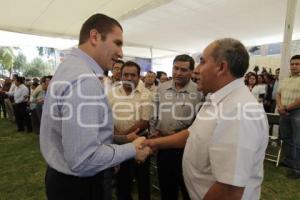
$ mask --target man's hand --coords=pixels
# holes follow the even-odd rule
[[[150,147],[151,149],[151,153],[153,154],[157,152],[158,150],[158,144],[156,143],[156,139],[147,139],[143,141],[142,144],[143,147]]]
[[[278,106],[278,113],[281,115],[288,115],[289,114],[284,107],[285,106]]]
[[[139,162],[144,162],[149,155],[150,155],[151,151],[150,147],[147,146],[143,147],[142,142],[147,138],[143,137],[140,137],[136,139],[133,142],[134,146],[135,144],[136,151],[136,155],[135,159]]]
[[[148,138],[152,138],[150,139],[155,138],[161,137],[161,135],[159,131],[154,131],[156,132],[151,133]]]
[[[140,130],[138,127],[134,132],[130,133],[127,135],[126,134],[127,140],[127,141],[131,142],[138,138],[140,136],[137,135]]]

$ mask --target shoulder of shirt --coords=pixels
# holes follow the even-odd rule
[[[168,89],[172,88],[172,83],[174,82],[171,80],[168,81],[158,85],[157,90],[159,91]]]
[[[197,91],[197,84],[195,83],[191,80],[190,80],[187,86],[187,90],[190,92],[194,92]]]
[[[226,95],[222,101],[224,100],[225,101],[231,102],[231,105],[242,105],[246,103],[254,103],[254,104],[258,103],[257,100],[251,93],[247,86],[244,86],[237,88],[233,90],[233,91]]]
[[[144,86],[145,85],[139,84],[136,89],[136,91],[142,94],[143,95],[151,95],[151,91]]]
[[[116,99],[121,96],[122,96],[123,92],[123,90],[122,85],[117,85],[119,86],[112,87],[111,89],[107,94],[108,98],[111,100]]]

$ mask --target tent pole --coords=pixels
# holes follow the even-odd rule
[[[285,23],[284,38],[282,45],[281,52],[281,56],[280,75],[280,80],[281,80],[289,75],[289,66],[291,54],[292,32],[293,34],[294,21],[296,9],[297,0],[287,0],[287,6]]]
[[[151,63],[151,71],[153,71],[153,49],[154,48],[150,47],[150,51]]]

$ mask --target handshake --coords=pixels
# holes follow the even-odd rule
[[[138,163],[143,163],[150,154],[152,154],[152,151],[150,147],[148,146],[143,145],[143,142],[147,141],[145,137],[139,137],[133,141],[133,143],[135,147],[136,151],[136,155],[135,158]]]
[[[135,159],[136,159],[138,163],[143,163],[149,155],[150,155],[157,151],[157,150],[154,146],[153,140],[151,139],[147,139],[144,137],[139,137],[133,141],[133,143],[135,146],[136,151],[136,155]]]

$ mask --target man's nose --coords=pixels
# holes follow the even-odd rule
[[[126,79],[129,81],[133,80],[132,79],[132,75],[128,75]]]
[[[175,74],[178,76],[181,76],[183,74],[181,70],[176,70]]]
[[[123,52],[122,48],[119,48],[118,54],[118,58],[123,58]]]

